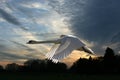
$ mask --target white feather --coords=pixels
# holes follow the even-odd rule
[[[50,51],[50,53],[49,51],[46,55],[47,58],[52,58],[56,51],[60,45],[61,44],[57,44],[53,45],[53,46]]]

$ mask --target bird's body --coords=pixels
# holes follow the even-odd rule
[[[80,50],[81,51],[82,50],[91,54],[95,53],[83,43],[78,37],[70,35],[63,35],[59,38],[61,39],[46,41],[33,41],[33,40],[28,42],[28,44],[32,44],[47,43],[55,43],[55,45],[51,48],[50,53],[49,51],[46,55],[46,57],[54,62],[56,62],[56,63],[60,60],[64,58],[70,54],[73,50]]]

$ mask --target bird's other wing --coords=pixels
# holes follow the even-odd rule
[[[52,59],[55,59],[59,61],[60,60],[64,58],[70,54],[74,49],[73,45],[75,44],[72,45],[72,41],[71,43],[72,40],[68,38],[69,39],[65,39],[67,40],[62,44],[60,44],[60,45],[53,56]]]
[[[77,47],[78,46],[80,47],[76,50],[84,51],[90,54],[94,54],[94,52],[88,47],[83,43],[85,42],[82,42],[79,38],[79,42],[76,41],[75,40]],[[78,45],[77,45],[78,43],[80,44]]]
[[[85,46],[82,47],[83,51],[84,51],[90,54],[94,54],[94,53],[89,47]]]

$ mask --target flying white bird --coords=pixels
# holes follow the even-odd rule
[[[51,48],[50,53],[49,51],[46,55],[46,57],[56,63],[60,60],[64,58],[70,54],[73,50],[77,50],[84,51],[90,54],[94,54],[94,52],[83,43],[78,37],[71,35],[62,35],[61,34],[60,39],[55,40],[43,41],[39,41],[31,40],[28,42],[26,43],[29,44],[34,44],[49,43],[55,43],[55,45]]]

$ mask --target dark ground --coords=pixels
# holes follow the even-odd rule
[[[31,73],[33,74],[29,73],[24,74],[26,73],[22,74],[24,73],[3,73],[1,74],[0,75],[0,80],[120,80],[120,75],[111,75],[113,74],[105,75],[94,75],[96,74],[92,75],[78,74],[63,73],[58,73],[60,74],[56,73],[50,73],[44,74],[46,73],[41,74],[33,73],[35,74]]]

